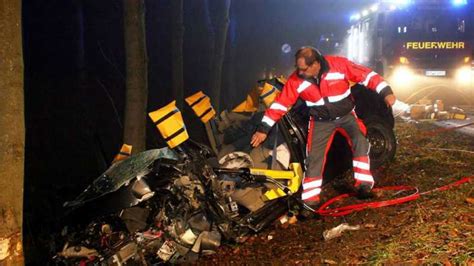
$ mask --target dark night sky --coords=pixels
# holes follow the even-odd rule
[[[122,144],[122,129],[120,125],[123,116],[125,85],[122,0],[24,0],[23,5],[23,25],[25,70],[26,146],[25,187],[25,248],[27,260],[34,262],[44,258],[45,236],[53,230],[58,216],[62,214],[61,204],[75,195],[104,170]],[[374,1],[362,0],[232,0],[231,15],[223,74],[224,105],[229,108],[238,103],[264,72],[274,69],[276,73],[287,75],[293,64],[292,59],[295,49],[303,45],[317,46],[320,35],[329,33],[344,34],[350,14]],[[146,0],[146,23],[149,64],[148,78],[149,90],[148,111],[157,109],[170,101],[171,75],[171,21],[170,0]],[[203,0],[184,0],[185,33],[184,40],[184,71],[186,95],[198,90],[207,91],[208,84],[210,51],[208,31],[204,17]],[[147,142],[149,149],[164,145],[153,126],[149,122]],[[188,129],[198,140],[202,140],[202,129],[200,123],[187,121]],[[288,54],[283,54],[280,47],[285,43],[289,43],[294,50]],[[216,17],[216,0],[209,0],[212,19]]]

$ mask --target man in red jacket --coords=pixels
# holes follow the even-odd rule
[[[306,204],[315,208],[319,203],[326,155],[331,145],[335,133],[340,132],[346,137],[352,149],[353,157],[353,168],[356,190],[360,195],[368,194],[374,185],[374,181],[370,170],[369,151],[369,144],[365,136],[365,129],[359,122],[354,110],[354,102],[351,95],[350,82],[360,83],[369,89],[375,91],[381,95],[388,106],[392,106],[396,99],[390,87],[381,76],[364,66],[358,65],[343,57],[329,56],[322,56],[318,50],[312,47],[301,47],[295,55],[296,65],[296,71],[291,74],[281,93],[267,110],[251,141],[252,146],[256,147],[264,141],[271,128],[292,106],[298,98],[302,99],[310,109],[310,116],[307,145],[307,164],[303,186],[302,198]]]

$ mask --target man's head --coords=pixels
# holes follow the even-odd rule
[[[322,56],[315,48],[311,47],[302,47],[296,52],[295,57],[295,65],[298,76],[305,79],[315,77],[319,74],[321,67],[320,61]]]

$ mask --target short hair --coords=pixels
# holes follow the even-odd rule
[[[321,63],[322,54],[315,48],[310,46],[304,46],[299,49],[298,50],[295,55],[295,61],[296,61],[300,58],[304,58],[305,60],[306,65],[310,66],[311,65],[315,62]]]

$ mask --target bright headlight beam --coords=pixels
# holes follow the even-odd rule
[[[472,71],[470,67],[466,66],[467,67],[462,67],[457,70],[456,75],[456,81],[464,85],[470,84],[472,80]]]
[[[407,5],[411,3],[411,0],[397,0],[394,2],[398,5]]]
[[[395,83],[399,85],[405,86],[414,79],[414,74],[412,70],[406,66],[400,66],[396,67],[393,73],[391,78],[393,81]]]
[[[358,13],[354,14],[350,17],[351,22],[352,21],[356,21],[360,19],[361,17],[362,16]]]
[[[376,12],[377,11],[379,7],[378,4],[375,4],[371,6],[370,9],[372,12]]]
[[[467,4],[467,0],[452,0],[452,4],[455,6],[462,6]]]

